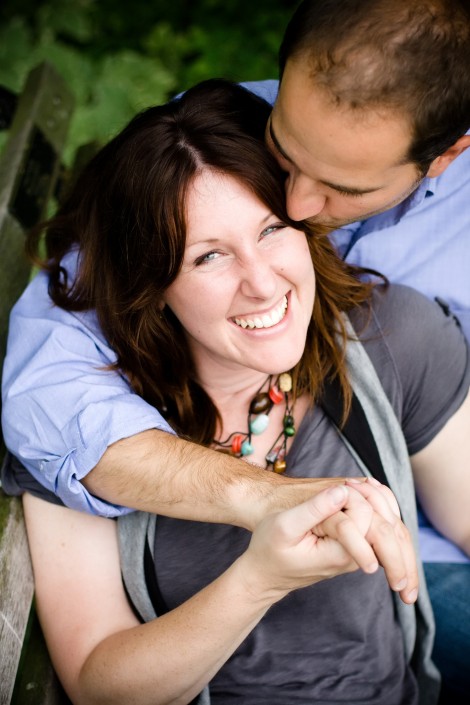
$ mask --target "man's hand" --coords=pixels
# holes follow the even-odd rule
[[[393,493],[390,489],[373,478],[368,478],[367,482],[348,481],[348,485],[352,487],[367,500],[374,510],[373,519],[365,537],[373,549],[386,574],[391,589],[398,592],[402,600],[407,603],[416,602],[419,585],[415,553],[409,531],[401,520],[398,504]]]

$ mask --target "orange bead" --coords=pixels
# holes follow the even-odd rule
[[[274,386],[270,388],[268,393],[271,400],[274,404],[278,404],[282,402],[284,399],[284,394],[275,386]]]
[[[233,437],[231,446],[231,450],[234,455],[236,455],[240,454],[243,440],[243,436],[239,434],[238,434]]]

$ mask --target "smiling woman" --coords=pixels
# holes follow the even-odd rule
[[[187,243],[181,271],[164,293],[163,299],[185,330],[198,380],[204,385],[219,385],[238,369],[247,380],[252,372],[255,387],[260,385],[259,374],[279,373],[294,367],[302,356],[314,301],[315,278],[305,233],[284,224],[240,182],[207,168],[197,176],[187,198]]]
[[[163,424],[158,407],[171,427],[193,443],[174,438],[172,471],[158,486],[159,516],[133,512],[116,522],[46,504],[47,492],[30,480],[25,505],[41,620],[56,668],[73,701],[80,703],[208,703],[209,693],[214,705],[271,705],[300,702],[348,702],[352,705],[435,705],[439,681],[430,657],[432,617],[412,546],[409,531],[416,535],[415,502],[409,454],[421,499],[438,527],[465,550],[470,550],[466,480],[458,473],[470,457],[470,444],[462,430],[468,428],[470,363],[460,331],[438,309],[412,291],[363,281],[364,272],[339,261],[328,238],[290,220],[285,211],[284,174],[263,141],[270,107],[244,90],[221,80],[200,84],[170,104],[145,111],[91,161],[57,216],[45,224],[46,262],[14,312],[12,329],[37,299],[36,286],[48,291],[47,312],[57,320],[38,358],[55,371],[57,410],[48,398],[34,404],[34,422],[12,413],[28,367],[10,356],[5,385],[9,419],[27,436],[47,418],[66,435],[65,447],[79,477],[97,442],[101,452],[93,462],[120,470],[132,484],[139,473],[151,484]],[[363,481],[371,470],[345,440],[337,416],[329,416],[324,391],[332,385],[342,421],[362,411],[362,436],[380,437],[378,461],[398,496],[409,530],[403,524],[394,494],[376,480]],[[216,448],[234,455],[224,494],[218,463],[225,457]],[[67,373],[82,387],[76,403],[63,393]],[[255,474],[261,489],[253,501],[253,483],[242,493],[236,480]],[[255,504],[256,519],[241,521],[237,505]],[[81,357],[100,357],[83,379]],[[199,462],[192,465],[178,447],[197,449]],[[33,395],[44,390],[34,373]],[[272,504],[278,485],[287,490]]]

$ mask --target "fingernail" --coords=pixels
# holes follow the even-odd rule
[[[328,492],[333,502],[337,504],[343,503],[346,498],[347,494],[347,488],[343,485],[338,485],[329,489]]]
[[[359,480],[361,479],[354,477],[352,477],[347,479],[347,482],[353,484],[362,484],[362,480]]]
[[[367,481],[371,484],[377,487],[381,486],[381,484],[376,478],[372,477],[367,477]]]
[[[377,562],[372,562],[374,563],[369,564],[366,569],[366,572],[371,574],[376,572],[379,566]]]
[[[416,589],[412,589],[407,595],[407,601],[411,602],[415,602],[417,598],[418,594],[418,590]]]
[[[407,579],[405,578],[403,578],[400,582],[395,585],[393,589],[396,591],[400,591],[404,589],[406,587],[407,583]]]

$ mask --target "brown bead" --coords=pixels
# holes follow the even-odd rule
[[[263,413],[270,409],[272,406],[272,402],[267,392],[261,392],[256,395],[251,401],[249,409],[249,413],[256,415]]]
[[[284,472],[286,468],[286,461],[277,459],[274,463],[273,468],[274,472],[280,474]]]

